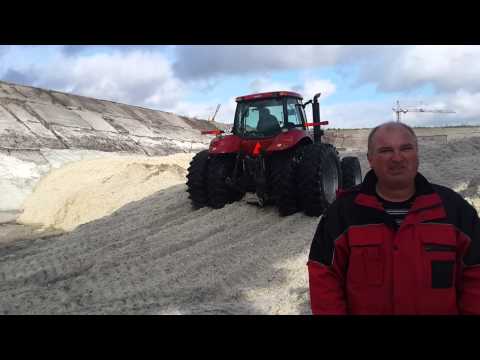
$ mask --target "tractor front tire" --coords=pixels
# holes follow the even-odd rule
[[[298,196],[296,182],[296,178],[297,164],[296,157],[299,156],[299,151],[293,152],[273,154],[270,159],[270,184],[272,197],[279,212],[280,216],[288,216],[296,213],[299,209]]]
[[[193,207],[197,209],[205,206],[208,204],[207,181],[207,174],[209,153],[208,150],[203,150],[196,154],[191,160],[190,165],[188,169],[187,180],[187,191],[191,200]]]
[[[210,157],[208,166],[207,179],[208,201],[209,206],[215,209],[219,209],[242,198],[244,194],[234,190],[229,187],[226,182],[226,178],[232,174],[235,162],[235,158],[227,155],[218,155]]]
[[[345,157],[341,159],[342,179],[342,189],[349,189],[361,183],[362,179],[361,166],[358,157],[347,156],[349,157]]]
[[[342,185],[340,160],[337,151],[331,144],[323,143],[316,143],[305,146],[303,157],[298,170],[300,202],[305,214],[309,216],[320,216],[323,212],[336,198],[336,192]]]

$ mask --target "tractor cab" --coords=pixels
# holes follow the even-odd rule
[[[237,105],[232,133],[244,139],[261,138],[273,137],[292,128],[298,128],[305,129],[306,119],[305,113],[302,104],[302,97],[298,93],[282,91],[256,94],[236,98]]]

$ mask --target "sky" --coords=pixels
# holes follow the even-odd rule
[[[480,125],[480,46],[450,45],[196,45],[117,45],[113,46],[63,45],[1,45],[0,50],[0,80],[20,84],[124,103],[204,119],[210,118],[220,103],[216,121],[232,124],[236,104],[235,97],[260,92],[282,90],[297,91],[307,100],[320,92],[321,119],[329,121],[329,128],[356,128],[371,127],[396,118],[393,108],[398,100],[401,107],[412,110],[420,108],[427,110],[449,110],[455,113],[416,112],[412,111],[401,115],[401,121],[413,126]],[[307,116],[311,121],[311,108],[307,107]]]

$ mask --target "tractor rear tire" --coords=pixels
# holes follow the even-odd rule
[[[198,209],[208,205],[207,181],[207,174],[209,153],[208,150],[203,150],[198,153],[193,157],[191,161],[188,169],[187,180],[187,191],[189,194],[189,198],[191,199],[192,205],[195,209]]]
[[[239,200],[243,197],[243,193],[236,191],[229,187],[226,182],[226,178],[232,174],[235,162],[235,158],[231,156],[217,155],[210,158],[208,166],[207,179],[208,201],[209,206],[215,209],[223,208],[227,204],[229,204]]]
[[[295,152],[281,153],[272,155],[270,159],[270,175],[271,193],[275,204],[278,209],[280,216],[289,216],[299,211],[298,191],[297,188],[296,179],[297,165],[298,167],[297,159],[300,153],[299,151]]]
[[[358,157],[347,156],[349,157],[345,157],[341,159],[342,179],[342,189],[349,189],[361,183],[362,179],[361,166]]]
[[[300,163],[298,172],[300,203],[306,215],[311,216],[320,216],[323,212],[336,198],[336,192],[341,186],[341,168],[339,156],[335,148],[331,144],[323,143],[316,143],[305,146],[303,158]]]

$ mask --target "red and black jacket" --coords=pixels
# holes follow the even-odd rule
[[[341,195],[325,212],[317,228],[310,250],[308,265],[311,306],[313,314],[480,314],[480,223],[476,210],[457,193],[445,187],[429,183],[420,173],[415,178],[416,196],[413,204],[399,228],[391,216],[386,213],[375,194],[376,175],[371,169],[362,184]]]

